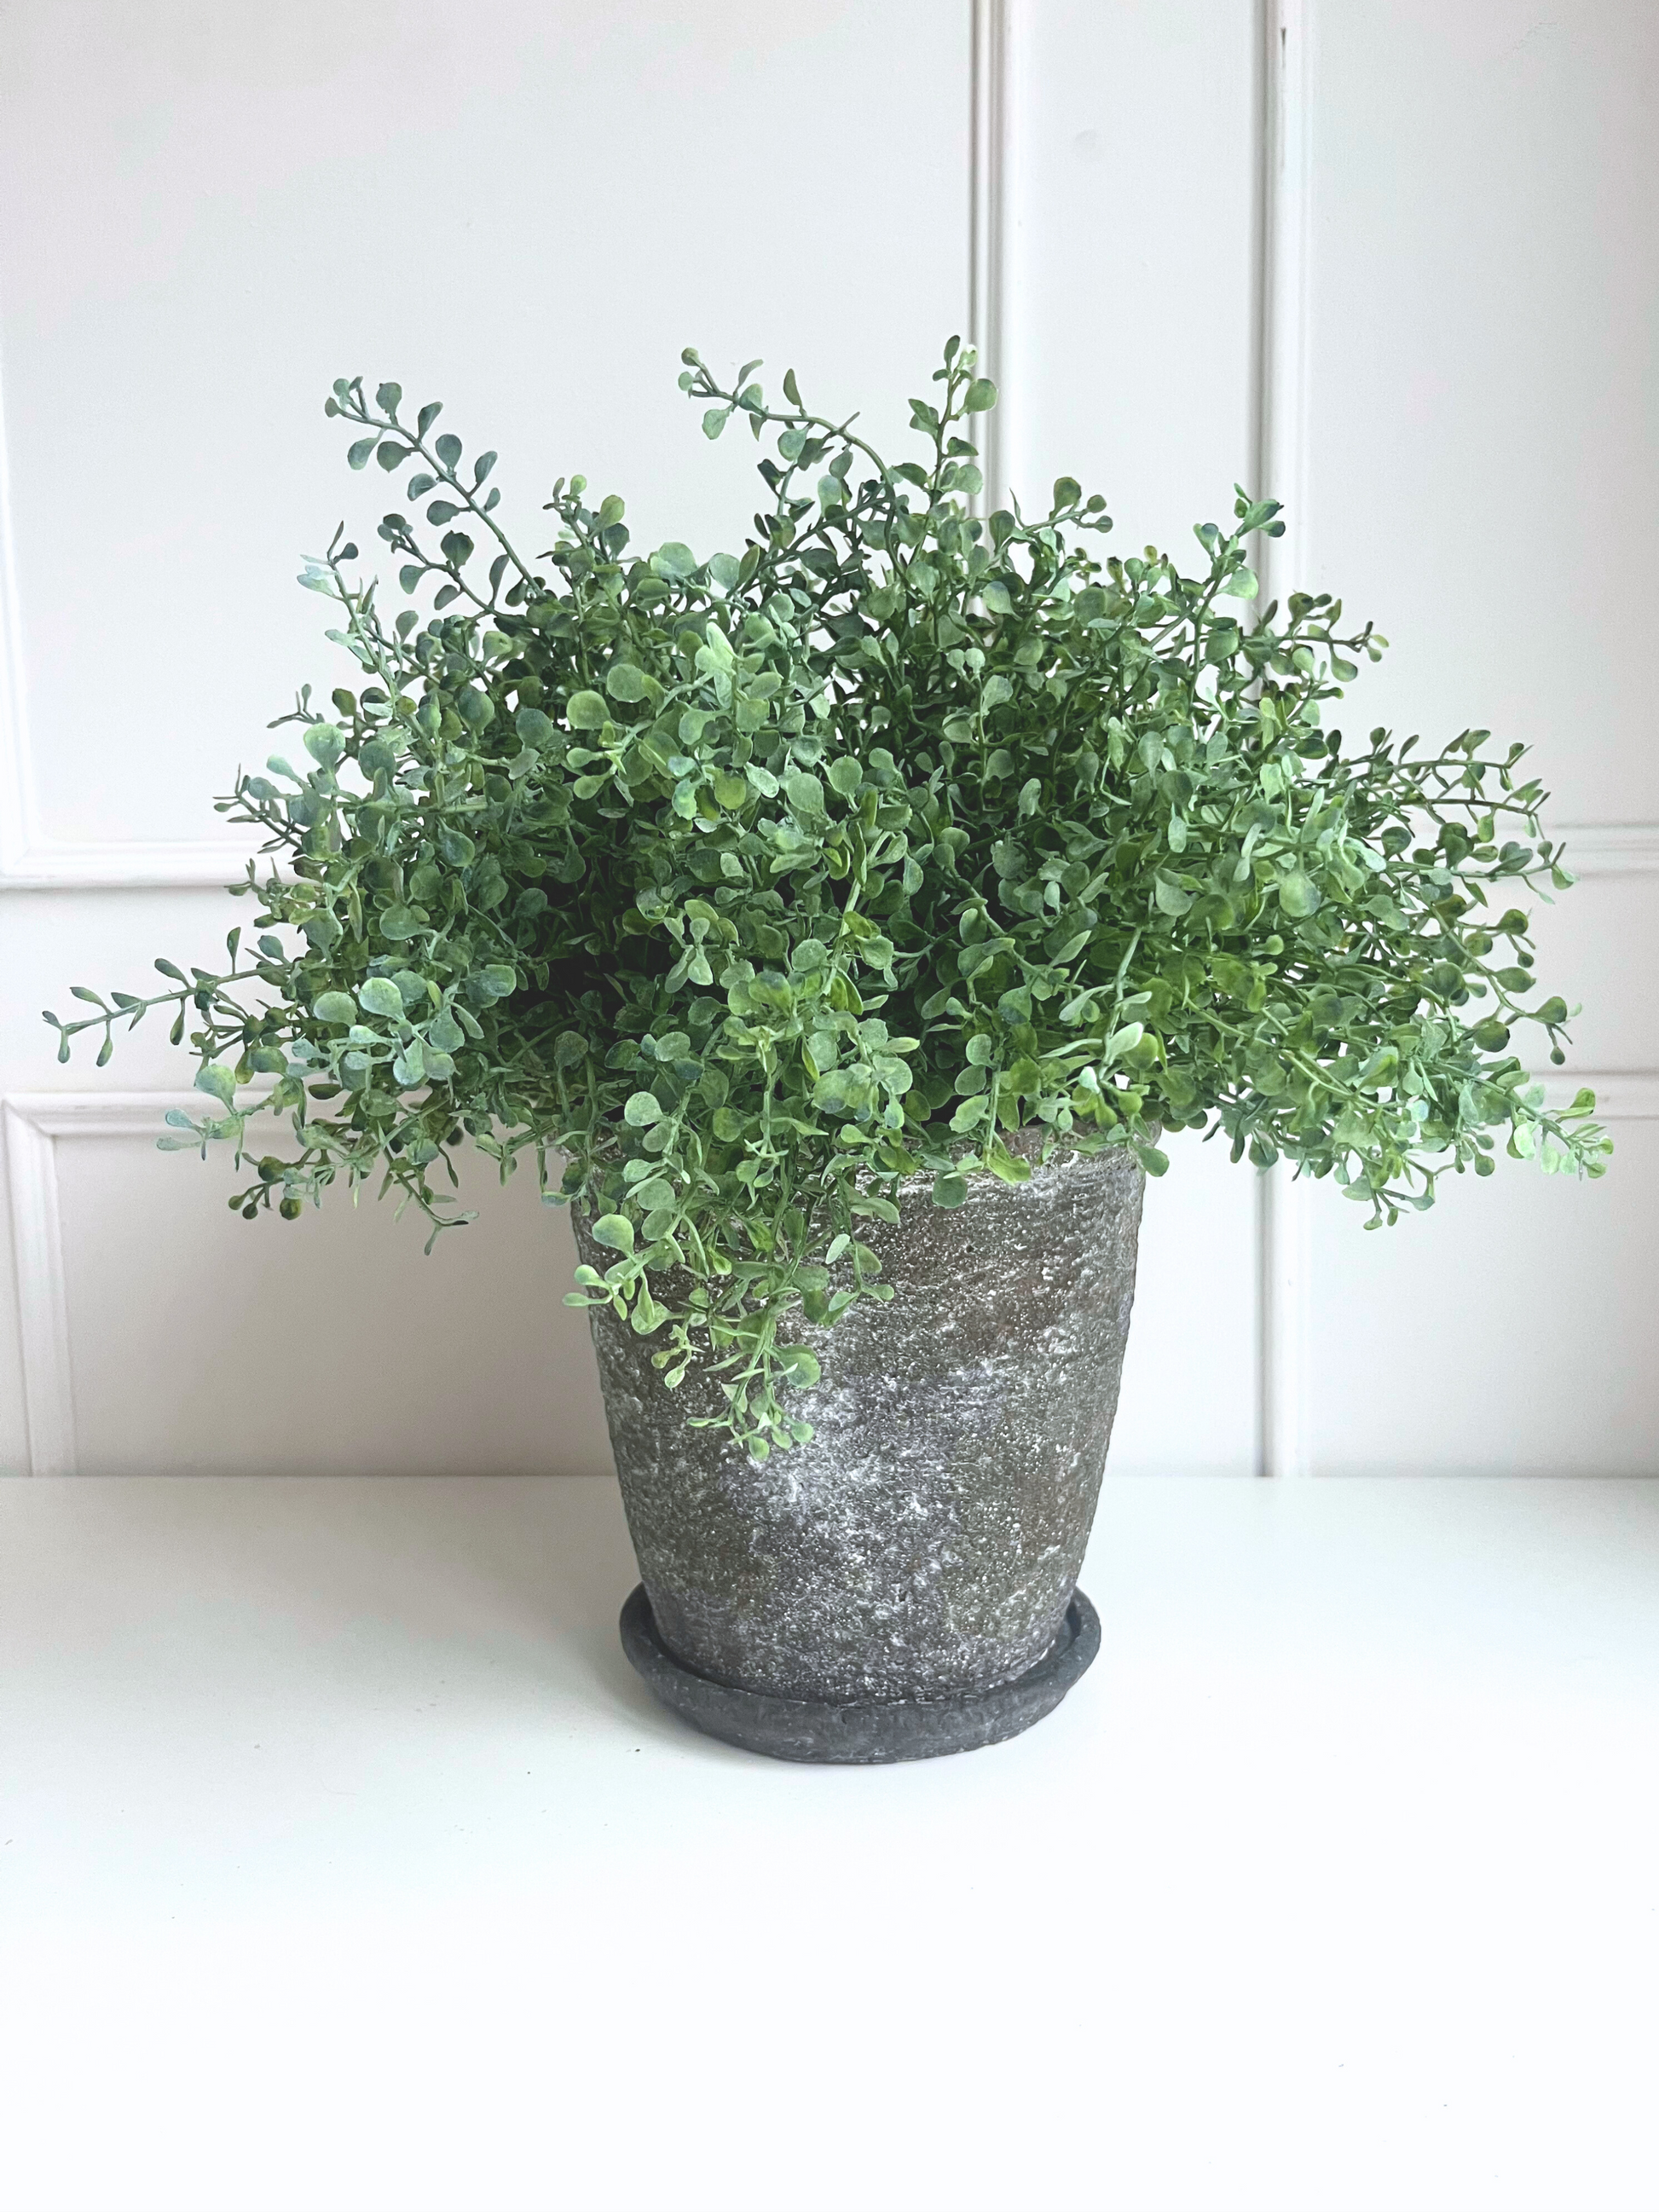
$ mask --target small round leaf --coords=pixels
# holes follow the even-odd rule
[[[403,1012],[403,999],[398,987],[388,976],[370,977],[358,990],[358,1002],[364,1011],[371,1014],[391,1018],[400,1018]]]

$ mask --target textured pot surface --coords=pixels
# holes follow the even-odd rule
[[[672,1654],[713,1680],[785,1698],[857,1703],[957,1696],[1009,1682],[1045,1657],[1060,1633],[1093,1518],[1117,1397],[1133,1295],[1143,1177],[1134,1160],[1116,1153],[1092,1160],[1064,1154],[1019,1187],[975,1176],[961,1208],[936,1208],[927,1176],[902,1186],[898,1227],[870,1223],[867,1236],[897,1294],[890,1304],[860,1300],[834,1328],[791,1328],[820,1358],[822,1381],[798,1401],[816,1431],[811,1442],[757,1465],[721,1431],[687,1427],[685,1417],[719,1408],[717,1384],[695,1366],[678,1391],[667,1392],[650,1361],[661,1340],[637,1336],[605,1308],[591,1314],[604,1395],[628,1520],[658,1632]],[[615,1256],[592,1247],[576,1217],[582,1257],[601,1267]]]

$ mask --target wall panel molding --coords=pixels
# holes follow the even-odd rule
[[[1659,873],[1659,825],[1610,823],[1552,824],[1546,821],[1546,830],[1553,840],[1563,842],[1566,848],[1565,864],[1570,872],[1580,878],[1632,878]]]
[[[1316,0],[1261,0],[1260,136],[1255,485],[1285,501],[1286,529],[1279,540],[1259,540],[1257,564],[1263,600],[1282,599],[1310,573],[1309,345]],[[1260,1179],[1258,1214],[1261,1329],[1260,1473],[1299,1476],[1312,1472],[1308,1372],[1311,1253],[1305,1191],[1282,1166]],[[1594,822],[1548,825],[1565,843],[1569,871],[1581,878],[1625,878],[1659,874],[1659,824]],[[1609,1119],[1650,1119],[1659,1113],[1659,1078],[1638,1071],[1545,1076],[1552,1104],[1564,1102],[1583,1082],[1596,1091],[1601,1112]]]
[[[1552,1070],[1536,1071],[1533,1079],[1544,1086],[1547,1106],[1556,1111],[1568,1104],[1582,1087],[1589,1087],[1597,1097],[1596,1119],[1601,1121],[1634,1121],[1659,1120],[1659,1070]]]
[[[1277,1298],[1277,1330],[1297,1333],[1288,1344],[1281,1334],[1268,1341],[1263,1374],[1264,1413],[1269,1391],[1278,1394],[1272,1408],[1276,1425],[1273,1439],[1284,1456],[1261,1468],[1261,1473],[1310,1476],[1317,1471],[1313,1449],[1311,1340],[1312,1207],[1320,1202],[1310,1181],[1294,1181],[1287,1164],[1282,1163],[1261,1177],[1262,1299]],[[1586,1085],[1596,1094],[1598,1121],[1609,1124],[1659,1121],[1659,1069],[1534,1071],[1532,1079],[1543,1086],[1547,1107],[1559,1111]]]
[[[14,1262],[28,1445],[28,1473],[64,1477],[78,1472],[73,1371],[60,1217],[57,1146],[67,1138],[110,1137],[155,1139],[163,1131],[165,1113],[174,1107],[198,1115],[205,1103],[201,1091],[13,1094],[0,1103],[12,1206]]]
[[[240,877],[258,846],[231,840],[74,842],[52,839],[40,827],[27,720],[26,682],[3,392],[0,390],[0,890],[224,887]]]
[[[1000,380],[1004,369],[1008,230],[1006,200],[1009,113],[1009,0],[971,0],[971,113],[969,191],[969,337],[979,350],[983,372]],[[988,514],[1006,500],[1005,440],[1000,423],[1006,402],[981,420],[979,431],[984,489],[975,504],[976,513]]]
[[[130,841],[73,843],[27,834],[33,824],[24,816],[25,835],[0,840],[0,891],[68,890],[108,890],[138,889],[223,889],[240,879],[257,850],[207,841]]]
[[[1284,535],[1256,541],[1262,601],[1285,598],[1307,568],[1307,310],[1311,125],[1310,0],[1263,0],[1261,23],[1261,98],[1258,109],[1257,419],[1253,490],[1270,489],[1285,507]],[[1260,1361],[1258,1472],[1264,1475],[1299,1475],[1310,1472],[1307,1374],[1310,1252],[1304,1193],[1283,1165],[1261,1176],[1258,1187]]]
[[[12,1239],[30,1474],[66,1475],[76,1470],[75,1421],[66,1296],[62,1254],[53,1127],[37,1109],[50,1102],[21,1098],[6,1100],[3,1114],[12,1212]]]

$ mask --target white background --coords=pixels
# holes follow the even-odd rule
[[[998,466],[1035,496],[1062,467],[1109,494],[1122,546],[1182,543],[1267,466],[1294,513],[1279,586],[1332,587],[1396,641],[1355,711],[1440,737],[1474,722],[1532,742],[1586,878],[1544,921],[1545,985],[1584,1004],[1573,1068],[1604,1076],[1620,1151],[1604,1182],[1567,1187],[1516,1167],[1393,1232],[1370,1236],[1331,1194],[1274,1194],[1188,1139],[1148,1199],[1142,1277],[1112,1468],[1126,1472],[1659,1472],[1659,1364],[1650,1355],[1659,1231],[1659,805],[1650,687],[1656,211],[1650,145],[1659,15],[1641,0],[1585,0],[1547,19],[1519,0],[1314,0],[1261,13],[1243,0],[1025,0],[980,9],[979,90],[969,0],[775,0],[772,6],[315,1],[287,7],[17,0],[0,17],[0,352],[11,557],[0,771],[0,1091],[9,1097],[11,1273],[0,1281],[0,1468],[580,1474],[608,1465],[589,1350],[563,1307],[568,1232],[523,1189],[482,1189],[484,1219],[423,1261],[418,1229],[373,1207],[246,1227],[224,1210],[229,1166],[155,1154],[145,1101],[60,1135],[40,1096],[177,1089],[188,1073],[147,1027],[106,1073],[56,1066],[40,1014],[77,981],[143,988],[155,952],[204,963],[243,907],[215,890],[229,841],[210,806],[302,679],[336,680],[313,600],[291,578],[343,514],[367,545],[391,484],[350,476],[320,398],[342,371],[441,397],[468,447],[497,445],[509,509],[532,543],[546,484],[576,467],[626,495],[639,533],[735,544],[750,502],[744,447],[708,447],[673,381],[683,343],[728,366],[753,354],[892,435],[947,334],[977,317],[1006,392]]]
[[[1647,1],[1242,0],[662,0],[11,2],[0,11],[0,361],[11,546],[0,743],[0,1468],[85,1478],[0,1484],[0,2201],[26,2212],[1652,2212],[1659,1936],[1659,1486],[1595,1476],[1659,1470],[1652,1321],[1659,1225],[1658,815],[1649,690],[1659,18]],[[1259,476],[1293,502],[1277,582],[1332,587],[1397,641],[1367,717],[1532,738],[1587,875],[1547,920],[1547,985],[1584,1001],[1578,1054],[1616,1110],[1613,1174],[1587,1188],[1510,1170],[1387,1236],[1186,1146],[1152,1193],[1114,1470],[1085,1573],[1104,1633],[1089,1679],[1040,1729],[971,1757],[869,1770],[784,1766],[698,1738],[653,1704],[616,1641],[630,1559],[561,1223],[515,1184],[435,1254],[374,1206],[250,1228],[223,1208],[228,1174],[150,1143],[179,1068],[146,1028],[107,1072],[55,1067],[38,1012],[77,980],[136,985],[156,951],[206,962],[233,918],[210,804],[300,679],[333,680],[295,565],[343,514],[370,534],[386,487],[349,477],[319,398],[342,370],[442,396],[468,445],[493,444],[527,536],[550,477],[577,467],[626,493],[641,532],[732,544],[748,506],[743,448],[708,448],[672,384],[680,345],[767,363],[890,429],[946,333],[981,327],[1007,392],[997,459],[1018,486],[1073,470],[1111,495],[1122,545],[1185,535]]]

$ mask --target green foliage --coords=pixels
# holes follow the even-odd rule
[[[1105,559],[1103,501],[1062,477],[1046,515],[972,512],[982,483],[963,422],[994,404],[994,388],[952,340],[931,399],[912,403],[923,458],[890,465],[849,428],[805,410],[791,374],[775,410],[746,366],[728,389],[690,351],[681,380],[713,438],[736,416],[776,449],[759,464],[768,496],[742,556],[631,552],[620,497],[592,502],[580,476],[554,486],[558,542],[538,565],[522,559],[496,522],[492,453],[465,469],[459,440],[399,418],[400,388],[337,382],[325,410],[359,433],[347,459],[399,472],[439,538],[435,554],[402,511],[380,524],[405,594],[433,593],[388,621],[340,536],[300,580],[331,601],[355,674],[321,714],[304,690],[292,715],[306,758],[243,775],[221,810],[261,827],[287,867],[236,887],[260,906],[252,955],[233,931],[222,973],[157,966],[179,987],[148,999],[117,993],[60,1032],[103,1031],[168,1003],[201,1060],[204,1118],[177,1115],[166,1145],[246,1144],[251,1115],[288,1116],[294,1142],[232,1204],[294,1218],[331,1183],[378,1178],[442,1226],[456,1223],[449,1152],[467,1138],[508,1171],[530,1156],[549,1201],[579,1203],[611,1265],[580,1268],[574,1303],[607,1302],[651,1335],[670,1387],[701,1349],[721,1363],[731,1427],[757,1455],[810,1433],[778,1394],[817,1373],[788,1322],[831,1322],[857,1298],[890,1297],[863,1224],[894,1219],[896,1179],[927,1170],[940,1206],[960,1206],[978,1172],[1020,1182],[1044,1146],[1124,1147],[1162,1173],[1161,1132],[1203,1129],[1252,1161],[1334,1178],[1376,1224],[1430,1203],[1443,1171],[1490,1173],[1494,1148],[1598,1175],[1608,1149],[1587,1091],[1557,1114],[1509,1046],[1531,1024],[1559,1063],[1567,1006],[1536,997],[1526,918],[1509,892],[1571,882],[1538,823],[1543,793],[1480,730],[1430,751],[1380,729],[1344,740],[1332,711],[1381,640],[1322,593],[1245,616],[1256,594],[1248,541],[1281,530],[1276,503],[1237,495],[1231,532],[1202,524],[1195,575],[1158,552]]]

